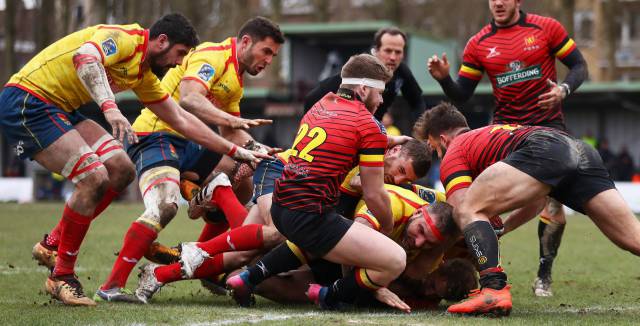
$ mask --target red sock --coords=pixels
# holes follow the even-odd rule
[[[124,288],[128,277],[138,261],[142,258],[152,242],[157,238],[157,232],[135,221],[128,230],[124,238],[123,246],[115,262],[111,272],[106,282],[102,285],[101,289],[105,290],[117,287]]]
[[[195,270],[193,279],[207,278],[216,276],[224,272],[223,258],[223,254],[218,254],[211,258],[205,260],[202,265]],[[181,269],[180,263],[175,263],[173,264],[159,267],[154,270],[154,273],[158,281],[165,284],[181,280],[183,279]]]
[[[63,275],[74,274],[74,267],[79,251],[80,246],[89,228],[91,221],[91,217],[81,215],[73,210],[67,205],[65,205],[62,219],[60,222],[60,241],[58,251],[58,256],[54,270],[53,276],[59,276]]]
[[[110,188],[108,188],[101,202],[99,202],[94,212],[93,218],[97,217],[100,214],[106,209],[113,200],[113,199],[119,195],[119,193]],[[61,220],[50,232],[46,239],[45,244],[50,247],[58,247],[60,240]]]
[[[177,281],[182,280],[182,276],[181,267],[180,263],[176,263],[172,264],[158,267],[153,271],[158,281],[162,283],[168,283]]]
[[[229,226],[226,221],[219,223],[205,223],[197,242],[204,242],[209,240],[215,237],[228,230]]]
[[[234,229],[242,225],[248,213],[247,209],[239,202],[231,187],[227,186],[220,186],[215,189],[212,195],[212,199],[223,212],[231,228]]]
[[[94,212],[93,218],[95,218],[101,214],[119,194],[120,193],[110,188],[108,188],[104,196],[100,202],[98,204]]]
[[[218,254],[205,260],[202,265],[195,270],[193,278],[196,279],[208,278],[212,278],[224,272],[223,254]]]
[[[211,256],[212,256],[229,251],[243,251],[262,248],[263,244],[263,238],[262,229],[263,225],[257,224],[249,224],[233,229],[218,236],[206,242],[195,244],[200,248],[207,252]]]

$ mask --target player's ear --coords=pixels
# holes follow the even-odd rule
[[[158,44],[159,49],[160,51],[164,51],[166,49],[170,46],[170,42],[168,36],[165,34],[159,34],[156,39]]]
[[[242,36],[240,41],[241,45],[246,49],[249,48],[252,44],[252,39],[250,35],[246,34]]]

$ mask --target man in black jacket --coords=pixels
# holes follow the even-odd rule
[[[387,111],[400,91],[412,110],[412,121],[420,115],[424,110],[426,106],[422,94],[422,90],[413,75],[408,66],[402,62],[404,57],[404,51],[406,43],[406,34],[396,27],[386,27],[377,31],[374,37],[374,47],[372,50],[373,54],[385,64],[393,73],[393,77],[386,85],[383,95],[383,102],[378,108],[374,115],[380,122],[383,116]],[[325,95],[329,92],[336,92],[341,82],[340,74],[338,74],[322,81],[306,96],[304,106],[306,112]]]

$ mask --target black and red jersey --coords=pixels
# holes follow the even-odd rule
[[[440,171],[441,181],[445,188],[447,197],[460,189],[469,187],[472,181],[489,166],[503,159],[516,149],[527,136],[536,130],[551,129],[546,127],[513,125],[490,125],[485,127],[469,131],[457,136],[450,144],[442,161]]]
[[[551,109],[541,109],[538,105],[538,96],[549,91],[547,79],[557,82],[555,58],[562,60],[576,49],[576,45],[559,22],[553,18],[520,12],[520,19],[515,25],[500,27],[493,22],[486,26],[469,40],[464,50],[462,65],[459,72],[459,77],[479,81],[484,70],[491,81],[496,105],[493,123],[513,123],[525,125],[564,123],[564,119],[560,105]]]
[[[384,128],[366,108],[364,104],[347,91],[340,89],[339,94],[329,93],[313,106],[304,116],[290,151],[290,155],[281,179],[275,181],[274,202],[290,209],[321,213],[336,206],[339,196],[339,185],[351,169],[357,165],[364,166],[384,167],[383,158],[388,143]]]

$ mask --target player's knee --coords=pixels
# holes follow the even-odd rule
[[[109,178],[110,176],[111,183],[115,190],[120,191],[124,190],[128,185],[134,181],[135,177],[135,168],[132,162],[126,157],[116,159],[114,156],[113,164],[114,168],[110,169]]]
[[[392,280],[393,279],[399,276],[405,270],[406,266],[406,254],[405,250],[398,246],[393,251],[388,261],[388,273],[392,276]]]
[[[164,228],[176,215],[178,210],[178,207],[176,203],[170,202],[162,202],[158,205],[159,211],[158,217],[160,225]]]
[[[104,195],[109,186],[109,177],[106,169],[96,169],[90,174],[85,177],[80,181],[76,185],[76,191],[82,193],[85,200],[89,202],[88,204],[94,204],[98,202]]]

